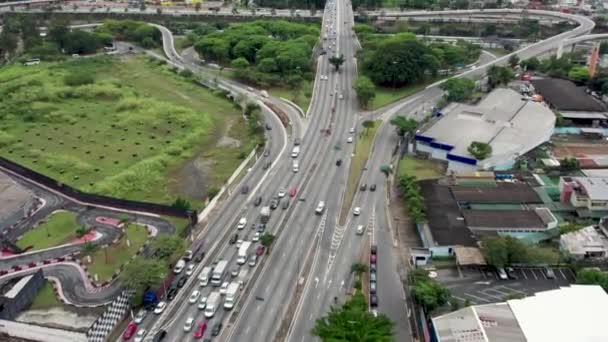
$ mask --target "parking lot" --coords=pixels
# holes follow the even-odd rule
[[[462,305],[466,300],[472,304],[486,304],[504,301],[508,299],[532,295],[538,292],[554,289],[564,286],[567,286],[575,281],[575,276],[572,271],[566,268],[553,268],[555,279],[549,279],[542,268],[515,268],[512,273],[516,279],[500,280],[493,268],[467,268],[461,269],[459,274],[458,269],[444,269],[436,270],[437,276],[436,280],[440,282],[450,290],[454,298],[460,300]]]

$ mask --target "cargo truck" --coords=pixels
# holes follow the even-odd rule
[[[220,304],[221,297],[219,292],[212,292],[208,297],[204,313],[205,318],[212,318],[217,310],[217,309]]]
[[[203,269],[199,275],[200,286],[202,286],[204,287],[208,285],[210,280],[211,272],[211,267],[207,266],[203,268]]]
[[[251,241],[244,241],[239,248],[238,253],[237,260],[237,264],[241,265],[245,264],[248,258],[248,250],[252,243]]]
[[[228,264],[228,261],[224,260],[223,260],[218,262],[218,263],[213,271],[211,279],[211,284],[216,287],[221,285],[224,274]]]
[[[263,223],[267,223],[269,219],[270,215],[270,208],[269,206],[265,206],[263,207],[262,207],[260,212],[261,218],[261,222]]]
[[[224,308],[228,310],[230,310],[235,306],[237,298],[237,295],[239,291],[239,285],[240,284],[232,282],[228,287],[225,298],[224,303]]]

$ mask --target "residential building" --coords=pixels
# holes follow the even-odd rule
[[[433,318],[433,331],[438,342],[454,342],[458,341],[477,342],[589,342],[608,341],[608,328],[605,323],[605,311],[608,306],[608,295],[599,285],[572,285],[572,286],[537,293],[533,296],[520,299],[515,299],[500,303],[470,306],[456,311]]]
[[[498,88],[491,92],[478,105],[469,105],[457,103],[451,104],[439,114],[439,118],[416,134],[416,145],[418,151],[430,154],[432,158],[448,161],[448,170],[467,170],[490,169],[501,170],[510,169],[517,158],[550,139],[555,123],[555,116],[549,108],[539,103],[522,99],[521,95],[512,89]],[[467,151],[472,142],[480,142],[489,144],[492,148],[492,154],[484,160],[477,160]]]
[[[598,225],[600,226],[588,226],[572,232],[560,235],[560,250],[565,254],[577,260],[592,259],[602,259],[608,257],[608,243],[607,232],[603,224]]]

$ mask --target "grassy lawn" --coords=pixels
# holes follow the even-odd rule
[[[0,70],[0,151],[0,155],[82,190],[123,198],[164,203],[171,203],[178,195],[200,203],[208,187],[220,187],[241,161],[241,153],[248,154],[260,138],[250,134],[239,110],[228,101],[170,71],[168,67],[141,57],[112,57],[105,56],[57,63],[43,63],[37,66],[12,65]],[[65,75],[82,74],[94,75],[94,83],[76,86],[64,84]],[[194,160],[197,167],[185,176],[178,171]],[[195,182],[189,179],[199,177],[202,181]]]
[[[193,45],[192,44],[189,39],[188,41],[187,36],[176,36],[174,42],[177,51],[180,53],[187,48]]]
[[[445,169],[443,165],[435,161],[415,158],[411,156],[404,156],[404,158],[400,161],[399,165],[398,176],[407,175],[415,176],[419,180],[432,179],[439,178],[445,174]]]
[[[108,247],[106,251],[100,248],[91,255],[92,261],[87,267],[89,272],[94,278],[95,273],[99,276],[99,281],[108,280],[118,268],[129,260],[144,244],[147,238],[147,231],[142,225],[130,224],[126,228],[126,233],[117,243]],[[127,246],[127,237],[130,242],[130,246]]]
[[[345,222],[355,194],[355,191],[358,189],[359,183],[363,169],[368,159],[373,143],[376,132],[380,126],[381,121],[377,120],[374,127],[360,133],[356,140],[355,151],[354,155],[351,160],[345,195],[340,217],[340,225]],[[378,172],[380,171],[374,170],[373,172]],[[373,171],[368,170],[369,173]]]
[[[183,218],[168,216],[162,216],[162,218],[166,220],[173,225],[176,230],[176,235],[180,235],[182,231],[184,231],[187,226],[188,226],[190,220]]]
[[[53,214],[46,218],[46,222],[42,223],[36,227],[27,231],[21,239],[17,242],[17,246],[21,248],[26,248],[33,245],[32,250],[38,250],[61,245],[70,242],[75,236],[75,231],[79,226],[76,220],[76,214],[62,211]]]
[[[370,105],[369,110],[375,110],[382,107],[401,99],[412,95],[422,90],[429,85],[441,79],[441,76],[433,79],[426,82],[422,83],[394,89],[389,87],[384,87],[376,86],[376,95]]]
[[[40,310],[49,309],[55,307],[60,307],[64,305],[57,298],[54,293],[53,288],[50,282],[46,281],[44,286],[41,289],[36,295],[33,300],[29,308],[31,310]]]
[[[312,89],[314,82],[310,82],[304,81],[302,84],[301,89],[297,92],[287,88],[273,88],[269,89],[269,93],[273,96],[278,97],[282,97],[291,101],[295,103],[306,113],[310,104],[312,93]]]

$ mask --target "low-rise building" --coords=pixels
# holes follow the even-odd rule
[[[581,342],[608,341],[608,329],[605,323],[605,311],[608,306],[608,295],[599,285],[573,285],[568,287],[537,293],[533,296],[520,299],[515,299],[500,303],[470,306],[432,319],[433,325],[433,331],[438,342],[453,342],[457,341],[480,342],[570,342],[574,341]]]
[[[603,225],[598,226],[588,226],[572,232],[560,235],[560,250],[565,254],[577,260],[592,259],[602,259],[608,257],[608,242],[607,233]]]
[[[608,210],[608,177],[562,177],[560,180],[560,198],[561,202],[568,203],[572,205],[576,209],[579,216],[586,217],[603,216]]]
[[[418,151],[428,153],[434,158],[448,161],[448,170],[466,170],[489,169],[503,170],[511,168],[517,158],[550,139],[555,123],[555,115],[549,108],[539,103],[522,99],[521,95],[512,89],[498,88],[491,92],[478,105],[470,105],[455,103],[451,104],[442,112],[437,120],[416,134],[416,145]],[[491,155],[484,160],[476,160],[467,150],[473,141],[489,144],[492,149]]]

